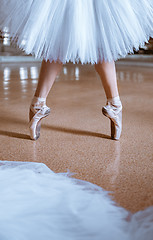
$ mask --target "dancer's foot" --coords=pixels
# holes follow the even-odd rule
[[[120,136],[121,136],[122,126],[122,104],[118,95],[117,97],[110,99],[107,100],[107,105],[102,108],[102,112],[105,116],[109,118],[111,123],[111,138],[115,140],[119,140]]]
[[[46,106],[46,99],[37,97],[34,97],[32,101],[30,106],[29,117],[29,122],[30,138],[33,140],[37,140],[39,137],[40,136],[41,120],[49,115],[50,111],[50,108]]]

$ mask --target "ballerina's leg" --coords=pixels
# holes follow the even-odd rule
[[[31,102],[29,114],[29,123],[30,137],[32,140],[36,140],[40,137],[41,120],[49,115],[50,111],[50,108],[46,106],[46,99],[52,87],[57,76],[60,72],[62,68],[62,63],[54,62],[50,63],[48,60],[47,62],[43,60],[40,71],[38,83],[37,88],[35,92],[35,94]]]
[[[116,70],[114,61],[112,62],[104,62],[96,64],[95,63],[95,68],[101,79],[104,89],[107,99],[106,107],[105,105],[102,109],[102,113],[107,117],[110,119],[111,127],[111,138],[115,140],[119,140],[121,134],[122,128],[122,104],[119,95],[117,83]]]
[[[109,99],[115,97],[119,95],[118,90],[117,82],[116,73],[115,63],[113,62],[100,62],[97,64],[95,64],[95,68],[99,75],[103,85],[107,99]]]
[[[37,88],[35,94],[36,97],[45,98],[47,98],[48,94],[50,91],[58,74],[59,74],[62,68],[62,63],[55,62],[51,62],[51,64],[48,60],[47,62],[43,60],[41,67]]]

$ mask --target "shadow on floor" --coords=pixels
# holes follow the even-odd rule
[[[112,138],[108,135],[103,134],[89,131],[77,129],[62,127],[58,126],[54,126],[42,125],[42,128],[45,129],[66,133],[76,135],[86,136],[102,138],[106,139],[110,139]],[[12,132],[1,130],[0,131],[0,135],[13,137],[16,138],[25,139],[30,140],[30,139],[29,135],[17,133],[18,132]],[[24,120],[20,119],[17,119],[13,117],[4,117],[0,120],[3,122],[7,122],[6,121],[9,123],[10,122],[12,124],[18,124],[28,126],[28,122]]]
[[[43,128],[48,129],[55,131],[59,131],[60,132],[72,134],[77,135],[87,136],[96,137],[108,139],[111,139],[111,137],[107,135],[99,133],[97,133],[89,131],[82,130],[69,128],[54,126],[50,126],[44,125]]]
[[[0,131],[0,135],[7,136],[15,138],[24,139],[30,140],[30,136],[25,134],[15,133],[17,132],[12,132],[1,130]]]

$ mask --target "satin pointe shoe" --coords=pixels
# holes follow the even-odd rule
[[[30,137],[32,140],[36,140],[40,137],[41,121],[43,118],[47,117],[50,113],[50,108],[46,106],[47,105],[42,102],[34,104],[32,104],[30,105],[29,118],[29,123]]]
[[[120,136],[121,136],[122,128],[122,104],[121,104],[118,106],[114,104],[110,104],[109,101],[102,109],[102,114],[103,112],[104,116],[108,117],[110,119],[111,127],[111,138],[114,140],[119,140]]]

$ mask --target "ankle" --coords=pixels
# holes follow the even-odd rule
[[[31,102],[31,105],[35,106],[36,104],[38,106],[39,105],[43,106],[46,105],[46,98],[38,97],[34,96]]]
[[[42,98],[34,96],[31,102],[31,104],[30,109],[33,111],[37,111],[35,110],[41,109],[41,108],[46,106],[46,98]]]
[[[118,96],[111,98],[107,98],[107,104],[114,105],[117,107],[123,106],[122,105],[119,95]]]

